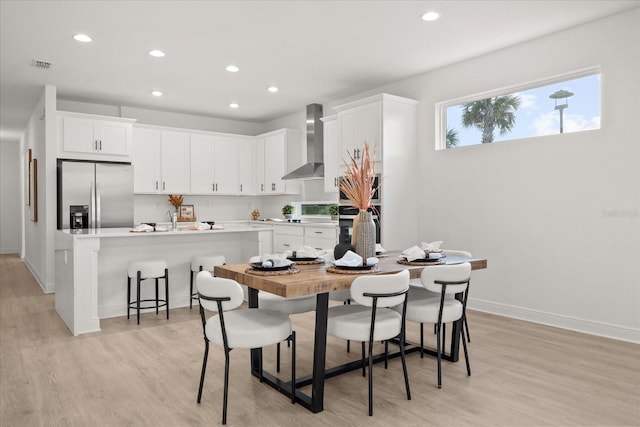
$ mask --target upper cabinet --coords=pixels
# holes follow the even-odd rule
[[[164,130],[153,128],[136,127],[133,131],[134,142],[133,147],[132,162],[134,166],[134,192],[141,194],[178,194],[189,193],[190,135],[184,132]]]
[[[381,158],[382,124],[382,101],[374,101],[355,106],[343,110],[339,110],[338,117],[338,129],[341,149],[340,154],[340,158],[345,155],[345,160],[349,161],[348,156],[350,155],[357,160],[361,160],[364,142],[367,142],[371,151],[371,155],[375,155],[374,160],[378,162]]]
[[[322,118],[323,124],[323,135],[324,133],[323,148],[324,176],[324,192],[329,193],[336,193],[339,188],[339,180],[341,173],[340,164],[342,163],[341,154],[340,139],[338,133],[338,126],[337,115],[333,115]]]
[[[288,156],[292,151],[293,145],[300,142],[300,132],[290,129],[282,129],[258,136],[256,142],[254,156],[255,163],[254,188],[256,194],[294,194],[299,193],[300,189],[299,182],[290,180],[282,180],[282,177],[289,172],[288,163]]]
[[[135,119],[128,119],[76,113],[58,112],[58,157],[80,159],[95,160],[130,161],[132,146],[132,125]]]
[[[252,189],[251,178],[252,153],[253,141],[247,137],[228,135],[206,134],[191,134],[191,194],[217,194],[222,195],[251,194]]]

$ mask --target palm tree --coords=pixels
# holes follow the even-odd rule
[[[518,108],[520,104],[520,97],[512,95],[505,95],[467,103],[463,105],[462,123],[464,127],[470,127],[474,126],[482,131],[482,143],[489,143],[493,142],[496,128],[500,130],[500,135],[503,135],[510,131],[515,123],[515,112]]]
[[[459,141],[457,131],[454,129],[448,129],[446,133],[446,148],[450,148],[456,146],[458,146],[457,145]]]

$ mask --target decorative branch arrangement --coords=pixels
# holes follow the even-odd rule
[[[359,164],[353,156],[349,152],[350,162],[345,161],[346,171],[341,181],[340,189],[350,201],[353,207],[360,209],[361,211],[365,211],[371,206],[371,202],[376,189],[372,186],[374,185],[375,171],[374,163],[371,159],[371,157],[368,143],[365,140],[363,154]]]
[[[183,196],[181,195],[176,195],[170,194],[168,197],[169,202],[173,205],[176,211],[178,211],[180,207],[183,203]]]

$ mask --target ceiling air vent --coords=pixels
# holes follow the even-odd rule
[[[34,59],[32,63],[33,66],[37,68],[45,69],[49,69],[52,65],[52,63],[50,62],[45,61],[41,60],[36,60]]]

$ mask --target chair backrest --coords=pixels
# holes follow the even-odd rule
[[[472,258],[472,256],[471,252],[466,251],[462,250],[455,250],[445,249],[441,252],[445,255],[451,257],[457,257]]]
[[[410,277],[408,269],[395,274],[373,275],[365,275],[359,276],[352,282],[350,291],[352,300],[364,306],[373,306],[373,298],[369,296],[364,296],[365,293],[378,294],[392,294],[407,291],[409,287],[409,281]],[[377,307],[392,307],[403,303],[405,299],[405,294],[395,296],[378,298]]]
[[[453,294],[465,291],[470,280],[471,264],[467,262],[459,264],[426,266],[422,271],[421,276],[422,285],[428,290],[437,293],[441,293],[442,285],[434,282],[438,281],[453,282],[466,282],[462,284],[451,284],[446,286],[445,294]]]
[[[244,300],[244,293],[241,286],[236,281],[229,279],[213,277],[210,272],[205,270],[198,273],[196,277],[197,290],[201,296],[213,298],[229,298],[229,300],[221,302],[223,311],[231,310],[241,305]],[[218,306],[216,301],[212,301],[201,297],[200,300],[200,305],[204,308],[211,311],[218,311]]]

